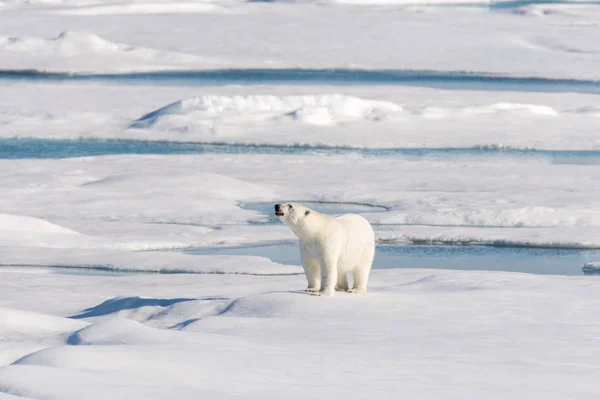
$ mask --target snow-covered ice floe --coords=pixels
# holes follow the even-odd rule
[[[174,51],[165,51],[110,41],[94,33],[75,31],[62,31],[55,36],[47,38],[20,36],[0,36],[0,53],[1,57],[0,70],[36,70],[48,72],[125,72],[138,70],[147,71],[170,69],[174,70],[181,69],[216,67],[222,67],[226,64],[216,59]]]
[[[151,85],[146,84],[122,85],[115,83],[32,83],[20,82],[0,83],[4,96],[0,96],[0,138],[27,137],[66,139],[93,138],[233,144],[295,145],[355,148],[473,148],[567,150],[597,150],[599,146],[596,128],[598,116],[597,95],[570,93],[550,96],[544,93],[450,90],[396,86],[308,86],[276,85],[199,87]]]
[[[8,69],[74,72],[144,71],[162,69],[177,69],[248,68],[337,68],[445,71],[471,71],[512,76],[600,80],[597,66],[600,54],[595,36],[599,13],[596,5],[559,4],[553,5],[512,2],[514,9],[489,11],[503,2],[477,2],[481,7],[447,7],[463,0],[447,2],[414,1],[408,4],[390,0],[373,2],[356,0],[260,2],[234,1],[149,1],[107,2],[83,1],[9,1],[0,15],[0,36],[16,38],[27,45],[17,54],[5,43],[0,48],[0,69]],[[66,30],[74,32],[86,32],[114,43],[131,43],[137,50],[132,52],[113,51],[89,52],[80,46],[78,54],[57,52],[52,38]],[[106,18],[117,18],[118,28],[104,22]],[[38,53],[39,45],[31,47],[31,39],[50,51]],[[92,47],[97,41],[89,37],[83,42]],[[150,32],[145,29],[150,23],[154,29]],[[461,20],[461,29],[457,30],[455,24]],[[155,54],[162,50],[169,54]],[[340,46],[350,42],[353,46]]]
[[[11,272],[11,280],[0,279],[0,334],[2,342],[0,377],[0,392],[21,398],[152,399],[209,397],[219,399],[246,397],[302,399],[313,396],[315,385],[323,396],[394,398],[399,393],[410,399],[453,399],[457,393],[470,398],[503,399],[507,397],[555,400],[571,397],[584,400],[596,398],[599,351],[597,314],[599,281],[582,277],[545,277],[514,273],[417,270],[372,271],[370,293],[363,296],[341,293],[329,300],[304,294],[303,276],[220,276],[148,275],[109,277],[62,276]],[[361,385],[346,385],[347,379],[360,379]]]

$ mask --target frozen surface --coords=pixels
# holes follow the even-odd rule
[[[3,343],[13,349],[12,357],[4,359],[0,374],[0,391],[9,395],[40,398],[126,399],[197,398],[204,395],[219,399],[239,398],[305,398],[313,396],[315,385],[326,396],[395,398],[399,390],[410,399],[454,399],[457,392],[470,398],[505,399],[507,395],[519,399],[593,399],[597,396],[598,334],[597,319],[599,280],[587,278],[546,277],[508,273],[446,272],[431,270],[373,271],[369,295],[340,294],[326,299],[305,295],[303,276],[265,277],[219,275],[185,276],[143,275],[112,277],[90,277],[6,272],[0,274],[11,277],[0,281],[2,315],[11,315],[0,320]],[[361,385],[353,386],[344,382],[360,378]],[[61,301],[50,302],[46,299],[59,297]]]
[[[52,83],[0,82],[0,137],[83,138],[112,138],[242,144],[317,145],[374,148],[501,148],[577,150],[600,149],[600,141],[597,134],[598,116],[598,95],[566,93],[561,94],[460,90],[444,90],[398,86],[300,86],[296,85],[202,86],[125,85],[89,83]]]
[[[0,184],[4,188],[0,203],[7,220],[19,219],[19,231],[6,224],[0,226],[3,264],[86,266],[94,265],[117,269],[236,273],[298,272],[259,257],[261,268],[238,268],[228,257],[203,259],[164,250],[225,245],[243,245],[294,240],[292,232],[281,224],[273,225],[267,210],[249,209],[242,205],[254,202],[273,203],[287,200],[360,203],[383,206],[386,211],[360,212],[375,225],[379,243],[420,244],[478,244],[567,248],[598,248],[599,211],[598,170],[596,166],[553,163],[543,159],[447,160],[418,160],[355,156],[261,155],[206,155],[192,156],[140,156],[132,155],[52,160],[0,160]],[[348,176],[352,176],[352,186],[343,183]]]
[[[0,69],[31,69],[67,72],[89,72],[144,71],[160,69],[271,68],[338,68],[455,71],[475,71],[513,76],[582,79],[600,79],[597,66],[600,54],[596,35],[599,7],[593,4],[538,4],[527,2],[508,7],[479,2],[477,7],[448,7],[464,1],[439,2],[443,7],[430,6],[429,1],[404,2],[394,1],[327,1],[309,2],[293,1],[271,2],[219,1],[190,2],[166,1],[140,2],[82,1],[4,1],[0,20]],[[59,42],[70,48],[74,42],[86,45],[66,53],[61,50]],[[124,52],[114,48],[115,44],[132,47],[133,52]],[[61,32],[72,32],[62,40]],[[460,21],[460,29],[456,29],[456,21]]]
[[[176,52],[165,51],[113,42],[92,33],[68,31],[62,31],[57,36],[48,38],[9,36],[0,37],[0,53],[2,57],[1,69],[5,70],[18,69],[31,69],[43,71],[65,71],[92,72],[105,71],[100,65],[110,65],[111,72],[125,72],[134,70],[191,69],[203,67],[222,67],[224,63],[219,63],[214,59]]]

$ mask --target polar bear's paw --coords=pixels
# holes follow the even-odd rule
[[[367,293],[367,289],[365,288],[352,288],[347,290],[347,293],[358,293],[363,294]]]
[[[309,293],[317,293],[321,290],[318,288],[314,288],[308,287],[305,291]]]
[[[328,291],[320,291],[316,293],[314,293],[314,295],[319,296],[328,296],[326,297],[332,296],[334,295],[334,291],[326,290]]]

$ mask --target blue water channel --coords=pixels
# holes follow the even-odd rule
[[[574,250],[508,247],[472,246],[436,246],[414,245],[379,245],[377,249],[373,267],[377,269],[400,268],[471,270],[480,270],[501,271],[557,275],[583,275],[582,268],[585,263],[600,260],[600,250]],[[209,248],[195,249],[187,252],[191,254],[204,255],[225,255],[238,256],[245,255],[266,257],[275,262],[290,265],[301,265],[298,244],[289,242],[251,246]],[[593,272],[587,272],[590,276]]]
[[[547,160],[553,163],[587,165],[600,165],[600,150],[538,150],[486,147],[464,148],[384,148],[380,149],[316,146],[289,145],[269,145],[209,143],[154,141],[87,139],[65,140],[26,138],[0,139],[0,159],[48,159],[111,155],[138,154],[174,155],[193,154],[252,154],[275,155],[358,155],[368,157],[389,157],[413,159],[490,159],[491,157]]]
[[[53,82],[102,82],[126,84],[179,85],[279,84],[328,85],[401,85],[468,90],[492,90],[538,92],[570,92],[600,94],[600,81],[591,80],[551,79],[532,77],[516,77],[470,72],[399,70],[318,69],[220,69],[218,70],[138,72],[133,73],[95,74],[50,73],[33,70],[0,70],[0,81]]]

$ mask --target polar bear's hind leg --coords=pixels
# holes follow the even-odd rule
[[[353,293],[366,293],[368,280],[371,269],[374,256],[374,248],[369,248],[366,253],[364,259],[363,263],[353,270],[353,285],[352,289],[349,289],[348,292]]]
[[[347,272],[338,272],[338,275],[336,287],[336,291],[347,291],[349,288],[347,276]]]

